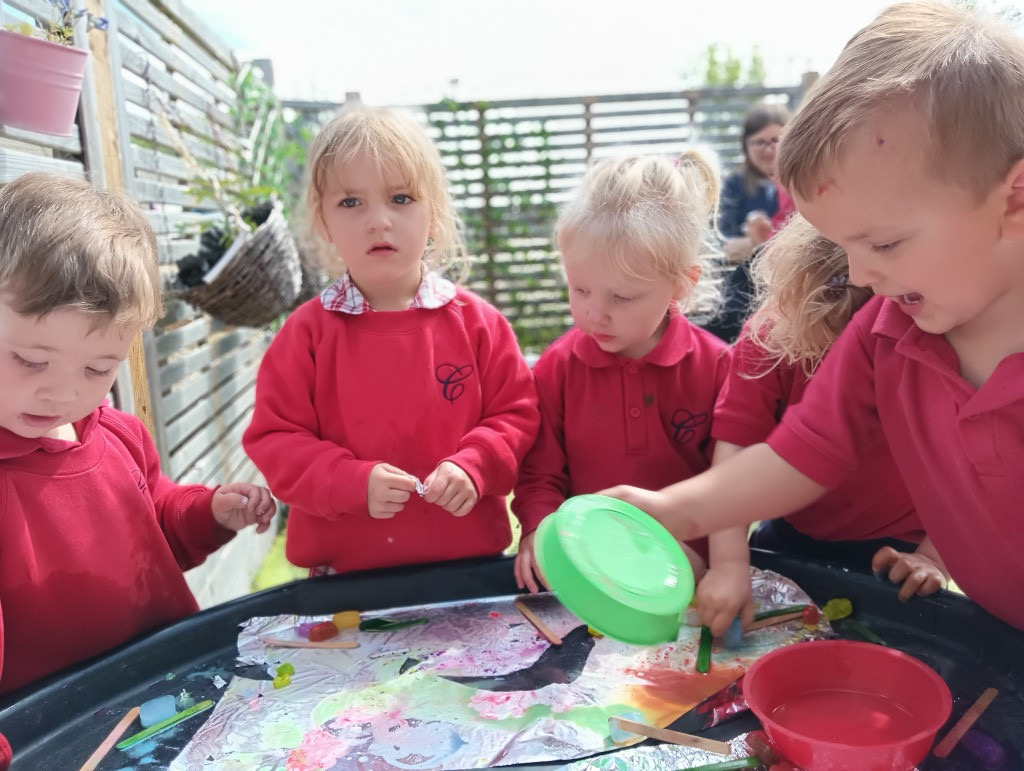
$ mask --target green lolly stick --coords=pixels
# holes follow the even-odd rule
[[[172,727],[185,720],[214,706],[214,700],[204,700],[160,722],[153,725],[115,745],[118,750],[125,750],[154,735]]]
[[[756,621],[805,610],[808,606],[804,603],[799,605],[793,605],[766,611],[762,611],[754,615],[754,620]]]
[[[709,672],[711,657],[712,635],[709,628],[705,625],[701,627],[699,647],[696,662],[696,671],[699,673],[705,673]]]

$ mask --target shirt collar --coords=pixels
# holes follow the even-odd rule
[[[669,322],[663,335],[653,350],[637,361],[644,364],[667,367],[677,365],[694,347],[694,330],[683,314],[674,307],[670,312]],[[581,332],[573,344],[573,351],[586,365],[594,367],[620,366],[634,360],[621,357],[603,350],[591,336]]]
[[[320,296],[323,307],[327,310],[354,315],[358,315],[374,311],[346,271],[341,277],[323,291]],[[409,305],[409,309],[434,309],[442,307],[456,297],[456,285],[435,272],[430,272],[425,269],[420,284]]]
[[[897,302],[889,298],[877,296],[868,302],[876,304],[877,313],[870,328],[873,335],[890,339],[895,341],[895,350],[907,358],[925,363],[938,371],[959,373],[959,365],[957,355],[944,336],[925,332],[914,323],[913,319],[901,310]]]

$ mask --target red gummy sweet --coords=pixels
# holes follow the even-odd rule
[[[804,625],[811,626],[816,626],[820,619],[820,613],[817,607],[812,604],[808,604],[805,608],[802,614],[802,621]]]
[[[308,639],[313,642],[323,641],[334,637],[338,635],[339,631],[336,625],[330,621],[326,621],[312,626],[309,631]]]

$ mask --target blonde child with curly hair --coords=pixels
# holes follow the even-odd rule
[[[0,188],[0,464],[0,693],[6,693],[66,666],[101,653],[141,633],[182,618],[199,609],[181,571],[196,566],[250,523],[263,533],[277,510],[268,490],[247,482],[214,487],[176,484],[161,473],[157,449],[140,419],[107,406],[107,397],[134,338],[160,318],[162,307],[155,235],[139,206],[119,193],[98,190],[87,183],[50,174],[31,173]],[[74,631],[55,635],[55,628]]]
[[[754,444],[701,475],[656,493],[624,487],[611,491],[657,516],[678,537],[690,538],[726,525],[784,516],[805,507],[845,481],[881,436],[887,443],[927,536],[916,553],[943,565],[966,595],[1003,621],[1024,630],[1024,607],[1011,588],[1024,585],[1024,518],[1020,514],[1024,490],[1024,225],[1024,41],[1005,25],[976,12],[939,3],[913,2],[892,6],[854,36],[788,126],[780,157],[780,175],[802,215],[849,256],[849,281],[875,293],[847,325],[823,361],[800,403],[789,409],[765,443]],[[874,567],[888,571],[904,557],[891,553]]]
[[[712,303],[714,288],[700,280],[718,194],[718,170],[705,155],[690,150],[675,163],[657,156],[630,156],[602,161],[588,171],[577,191],[560,213],[556,228],[575,327],[549,347],[534,366],[542,417],[540,435],[524,462],[511,507],[524,528],[515,567],[518,586],[537,592],[539,575],[533,549],[534,532],[540,521],[569,497],[597,491],[617,482],[657,487],[706,470],[711,458],[711,411],[728,367],[727,344],[688,321],[683,310]],[[701,583],[728,585],[728,591],[749,598],[749,557],[743,528],[690,542],[687,552],[699,577],[710,558],[711,571]]]
[[[729,375],[716,403],[712,431],[716,440],[714,463],[721,463],[747,446],[766,440],[787,409],[800,402],[816,370],[855,312],[873,296],[871,290],[850,284],[846,252],[823,236],[798,214],[767,245],[753,269],[760,305],[734,345]],[[749,539],[752,547],[852,564],[869,565],[881,549],[878,565],[890,551],[913,552],[925,535],[899,471],[884,438],[880,435],[846,479],[815,502],[785,517],[762,522]],[[901,597],[934,592],[946,583],[942,568],[926,557],[909,557],[889,574],[893,581],[902,583]]]
[[[291,314],[266,352],[258,374],[255,412],[242,442],[276,494],[290,506],[285,554],[293,564],[324,573],[499,554],[512,542],[506,503],[522,458],[536,435],[539,419],[532,377],[509,324],[495,308],[443,276],[440,270],[464,256],[456,214],[441,157],[423,128],[412,116],[398,110],[359,106],[346,110],[323,128],[310,149],[309,204],[319,235],[333,245],[346,269],[339,280]]]

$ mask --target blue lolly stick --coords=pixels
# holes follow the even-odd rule
[[[204,700],[122,741],[115,745],[118,750],[124,750],[159,733],[172,727],[185,720],[214,706],[214,700]]]

